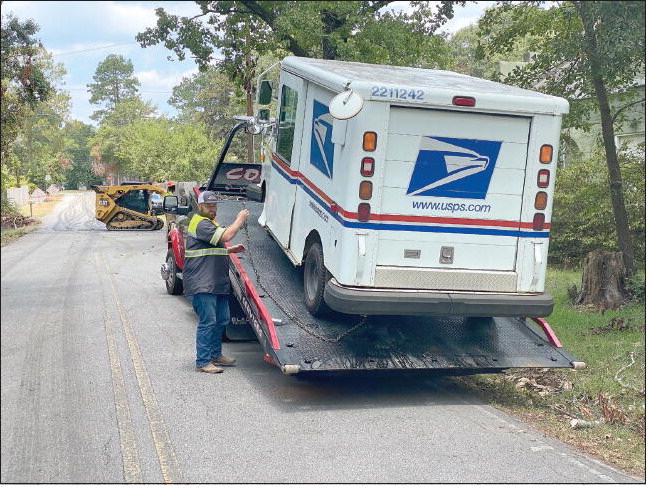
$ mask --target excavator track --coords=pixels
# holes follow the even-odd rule
[[[108,231],[127,231],[132,230],[136,231],[147,230],[158,230],[162,228],[164,223],[160,218],[152,217],[136,212],[123,209],[115,213],[115,215],[105,224]]]

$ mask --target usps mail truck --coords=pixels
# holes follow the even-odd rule
[[[331,311],[362,315],[417,315],[483,317],[544,317],[552,313],[553,299],[544,290],[561,119],[569,110],[564,99],[453,72],[295,57],[287,57],[280,63],[279,83],[272,88],[277,104],[276,124],[266,132],[267,151],[258,192],[265,203],[258,222],[274,237],[294,265],[303,266],[304,296],[308,310],[315,316]]]

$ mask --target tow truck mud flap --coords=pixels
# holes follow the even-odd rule
[[[558,343],[549,341],[541,328],[528,320],[517,318],[440,318],[413,316],[371,316],[366,318],[344,315],[329,319],[315,319],[308,312],[303,302],[301,269],[295,268],[276,243],[257,222],[262,207],[260,203],[225,201],[219,204],[218,218],[225,223],[232,221],[243,206],[251,210],[248,222],[233,243],[243,243],[248,251],[231,256],[230,276],[234,293],[265,352],[266,360],[281,368],[284,373],[348,370],[411,369],[436,369],[448,374],[495,372],[510,368],[577,368],[582,364]]]

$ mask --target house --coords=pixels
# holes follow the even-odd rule
[[[645,75],[636,79],[633,87],[624,91],[611,94],[609,98],[611,114],[615,121],[615,140],[617,149],[621,151],[634,148],[645,149],[640,145],[645,144]],[[600,112],[596,108],[589,113],[586,123],[590,130],[571,128],[564,128],[562,136],[562,146],[560,152],[560,159],[562,163],[588,159],[599,153],[602,146],[602,137]],[[531,61],[534,53],[525,53],[523,60],[518,62],[502,61],[498,62],[497,70],[504,78],[517,67],[522,66]],[[589,101],[585,96],[575,100],[571,100],[572,105],[577,103]],[[596,104],[596,100],[589,99],[592,103]]]

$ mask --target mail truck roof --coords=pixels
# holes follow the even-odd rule
[[[281,61],[284,70],[313,82],[336,92],[340,92],[351,89],[362,95],[365,100],[387,101],[393,104],[412,105],[452,106],[454,97],[473,97],[476,101],[473,109],[479,110],[512,113],[540,113],[557,115],[568,113],[569,107],[568,102],[562,98],[449,71],[416,68],[308,58],[290,56]]]

